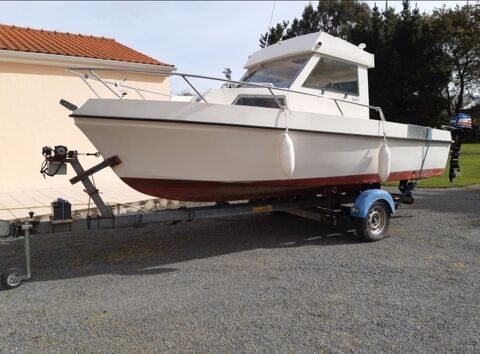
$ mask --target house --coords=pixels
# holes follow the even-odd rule
[[[45,179],[39,172],[43,158],[41,152],[43,146],[65,145],[80,152],[96,152],[95,148],[73,123],[73,119],[69,117],[70,112],[59,104],[59,99],[64,99],[78,106],[87,99],[96,97],[94,92],[77,76],[65,70],[70,67],[91,67],[117,70],[107,73],[102,71],[102,76],[110,80],[126,80],[129,85],[142,87],[161,94],[143,93],[144,97],[150,99],[168,99],[169,89],[169,77],[148,74],[153,71],[173,71],[176,67],[159,61],[132,49],[110,38],[0,25],[0,194],[69,185],[68,178],[64,176]],[[119,180],[111,170],[107,169],[96,176],[96,180],[105,183]],[[97,81],[90,83],[96,92],[103,97],[114,98],[113,93]],[[120,93],[126,94],[125,98],[139,98],[136,91],[113,87]],[[100,162],[99,158],[85,157],[82,161],[86,168]],[[127,73],[128,70],[141,70],[142,74]],[[70,170],[69,177],[74,176]]]

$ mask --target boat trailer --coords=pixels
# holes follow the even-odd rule
[[[60,145],[53,148],[45,147],[41,151],[45,158],[41,171],[44,175],[53,176],[66,173],[67,165],[71,165],[77,175],[69,180],[73,184],[82,183],[86,192],[93,201],[100,215],[72,218],[70,204],[60,198],[52,203],[52,211],[49,220],[35,220],[34,212],[30,211],[28,216],[25,220],[18,222],[0,221],[0,237],[24,237],[25,253],[25,270],[18,268],[11,268],[2,273],[1,282],[4,290],[19,287],[23,281],[32,279],[30,244],[31,235],[69,232],[85,230],[94,230],[139,227],[147,224],[188,221],[264,213],[286,213],[335,225],[339,216],[351,216],[358,236],[367,241],[376,241],[384,238],[388,232],[390,215],[394,214],[400,203],[413,204],[412,192],[417,182],[401,181],[400,186],[400,193],[396,194],[381,190],[379,184],[352,186],[341,191],[335,187],[329,187],[321,194],[310,196],[254,200],[241,202],[218,202],[213,205],[137,212],[114,215],[112,209],[104,202],[90,176],[106,168],[120,164],[121,160],[116,156],[110,157],[89,169],[84,170],[79,160],[79,153],[75,150],[70,150],[65,146]],[[96,153],[87,155],[100,156]]]

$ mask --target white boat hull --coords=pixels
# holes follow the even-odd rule
[[[198,201],[213,201],[247,199],[318,193],[331,186],[354,186],[379,182],[378,153],[384,141],[381,122],[364,119],[326,116],[297,112],[286,115],[277,109],[192,103],[160,102],[143,104],[137,100],[135,108],[130,101],[110,100],[90,100],[73,114],[76,124],[106,158],[116,154],[123,163],[114,167],[114,172],[128,184],[142,193],[170,199]],[[417,179],[442,174],[447,161],[450,143],[450,133],[434,129],[430,130],[430,139],[426,128],[386,122],[387,142],[391,155],[389,180]],[[285,118],[288,123],[290,136],[294,149],[295,166],[291,176],[286,175],[281,162],[281,142],[285,129]],[[239,121],[246,124],[231,124]]]

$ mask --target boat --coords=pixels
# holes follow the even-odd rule
[[[358,46],[323,32],[319,32],[288,39],[259,50],[248,58],[245,75],[238,81],[158,70],[157,75],[177,75],[186,80],[199,97],[189,101],[172,97],[168,100],[149,100],[134,97],[92,98],[71,110],[75,125],[85,134],[104,157],[116,155],[122,162],[112,168],[124,182],[136,190],[155,197],[186,201],[212,202],[297,196],[356,190],[385,181],[407,181],[442,175],[446,165],[452,140],[451,131],[387,121],[380,107],[369,106],[368,69],[374,68],[374,56],[366,51],[363,44]],[[224,81],[223,85],[204,94],[192,84],[190,78]],[[109,86],[98,73],[107,69],[71,68],[72,73],[81,73],[83,79],[93,78]]]

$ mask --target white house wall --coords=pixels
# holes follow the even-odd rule
[[[94,148],[90,142],[74,124],[73,119],[69,117],[70,112],[58,103],[62,98],[77,105],[82,104],[86,99],[95,97],[92,91],[78,77],[66,72],[64,67],[0,62],[0,193],[46,188],[57,186],[69,185],[68,178],[73,176],[72,171],[66,176],[44,179],[39,172],[42,161],[41,148],[46,145],[64,145],[82,152],[95,152]],[[126,73],[102,74],[102,77],[121,79],[127,78],[127,85],[137,85],[149,90],[169,93],[169,80],[164,77]],[[96,175],[96,181],[103,182],[118,180],[114,173],[107,169]],[[113,94],[99,83],[94,81],[93,85],[102,97],[113,97]],[[101,161],[98,157],[83,157],[82,162],[87,168]],[[146,99],[168,99],[168,97],[144,93]],[[138,98],[137,94],[130,90],[125,98]]]

